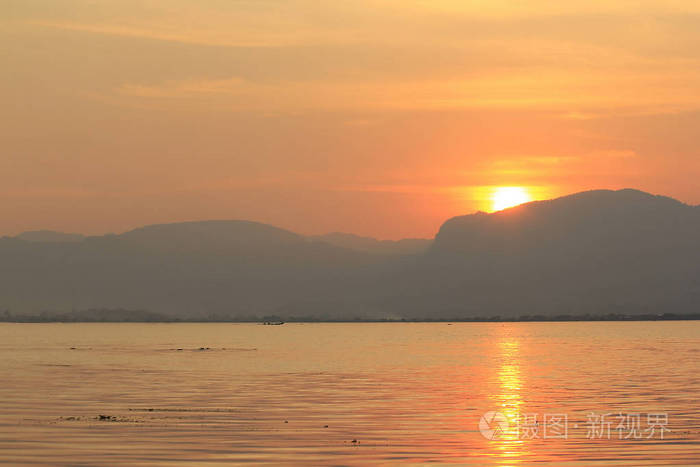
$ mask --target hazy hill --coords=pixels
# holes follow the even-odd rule
[[[216,220],[208,221],[153,225],[143,227],[132,230],[118,236],[119,241],[133,245],[171,252],[236,251],[245,251],[303,245],[305,242],[304,237],[279,228],[255,222],[236,220]]]
[[[290,232],[262,224],[244,221],[212,221],[150,226],[117,235],[90,237],[79,243],[32,243],[16,238],[0,238],[0,308],[19,313],[81,309],[142,309],[179,316],[207,316],[211,314],[230,316],[296,313],[337,314],[359,306],[356,291],[370,289],[368,272],[385,267],[373,256],[319,242],[314,242]]]
[[[38,231],[28,231],[20,234],[15,237],[25,241],[32,242],[80,242],[86,237],[80,234],[66,233],[47,230],[40,230]]]
[[[341,234],[309,238],[263,224],[244,221],[211,221],[147,226],[118,235],[87,237],[78,241],[54,241],[57,236],[0,238],[0,309],[20,314],[95,309],[145,310],[180,317],[314,316],[318,318],[408,318],[621,313],[697,313],[700,303],[700,208],[634,190],[609,191],[599,190],[528,204],[490,214],[480,213],[452,218],[444,223],[433,242],[388,242]]]
[[[325,242],[329,244],[355,250],[369,253],[384,254],[407,255],[425,253],[432,243],[432,239],[422,239],[416,238],[402,239],[397,241],[385,240],[378,240],[374,238],[360,236],[352,234],[335,232],[327,234],[309,237],[310,239]]]

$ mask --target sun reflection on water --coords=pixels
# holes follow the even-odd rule
[[[523,404],[522,389],[523,383],[521,371],[521,340],[508,336],[497,343],[500,364],[496,376],[500,392],[495,398],[500,405],[498,409],[508,419],[509,427],[497,438],[493,440],[495,452],[503,461],[503,466],[519,464],[526,450],[526,440],[519,439],[518,424]]]

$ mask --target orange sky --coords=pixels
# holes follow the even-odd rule
[[[341,2],[302,0],[118,0],[4,0],[0,8],[0,235],[41,228],[90,233],[119,232],[142,224],[216,218],[252,219],[307,233],[345,231],[385,238],[432,236],[447,217],[490,208],[491,186],[526,186],[537,199],[586,189],[633,187],[678,198],[692,204],[700,204],[700,150],[696,139],[700,121],[700,3],[688,1],[567,1],[372,0]]]

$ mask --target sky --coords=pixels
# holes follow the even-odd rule
[[[263,222],[307,234],[341,231],[390,239],[433,236],[446,218],[492,208],[491,196],[496,187],[524,187],[533,199],[544,199],[589,189],[633,187],[700,205],[700,3],[686,0],[643,1],[365,0],[347,1],[283,0],[0,0],[0,236],[41,228],[92,234],[120,232],[145,224],[210,219],[245,219]]]

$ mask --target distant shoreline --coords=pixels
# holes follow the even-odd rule
[[[700,313],[684,314],[665,313],[658,315],[623,315],[619,314],[575,316],[571,315],[543,316],[498,317],[455,318],[429,318],[369,319],[365,318],[343,319],[318,319],[310,317],[299,318],[295,317],[285,318],[275,316],[258,319],[240,319],[217,317],[193,319],[184,319],[150,315],[142,318],[93,317],[48,316],[44,315],[34,316],[21,315],[15,316],[0,316],[0,322],[7,323],[165,323],[238,323],[259,324],[278,323],[276,324],[311,323],[497,323],[520,322],[598,322],[647,321],[689,321],[700,320]]]

